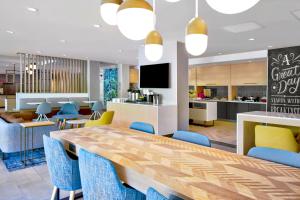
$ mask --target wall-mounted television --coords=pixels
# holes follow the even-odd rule
[[[140,66],[140,88],[169,88],[169,63],[161,63],[163,64],[145,65]]]

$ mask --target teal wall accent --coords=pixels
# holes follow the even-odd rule
[[[114,98],[118,97],[118,68],[112,68],[108,69],[104,69],[104,102],[106,106],[107,101],[111,101],[113,97]]]

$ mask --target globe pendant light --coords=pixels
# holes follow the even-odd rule
[[[163,54],[163,40],[159,32],[155,31],[151,31],[148,35],[145,41],[145,55],[148,60],[154,62],[160,60]]]
[[[186,31],[185,42],[185,46],[188,53],[194,56],[199,56],[201,55],[206,51],[208,43],[208,39],[207,26],[205,22],[205,21],[198,17],[198,0],[196,0],[196,17],[190,20],[190,21],[187,26]]]
[[[154,62],[160,60],[163,54],[163,40],[159,32],[155,30],[155,28],[154,26],[154,30],[150,32],[147,36],[145,40],[145,57],[150,61]],[[155,0],[153,0],[153,4],[154,12],[155,14],[155,8],[156,8],[155,4]]]
[[[144,0],[127,0],[121,4],[118,10],[117,15],[117,21],[118,27],[122,34],[129,39],[134,40],[140,40],[145,39],[145,38],[150,31],[153,30],[155,19],[155,15],[154,15],[152,6],[147,2]]]
[[[110,25],[117,25],[117,12],[119,7],[122,2],[122,0],[102,0],[101,7],[100,5],[100,10],[101,16],[105,23],[109,24]]]
[[[235,14],[243,12],[251,8],[257,4],[260,0],[206,0],[210,7],[219,12],[225,14]]]

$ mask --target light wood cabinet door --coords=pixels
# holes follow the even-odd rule
[[[130,83],[135,84],[137,84],[139,81],[139,70],[135,68],[130,68]]]
[[[197,74],[196,68],[189,68],[188,74],[189,78],[188,76],[189,86],[195,86],[196,84],[196,79],[197,75],[196,72]]]
[[[229,85],[230,81],[230,65],[215,65],[213,66],[207,66],[197,67],[197,85],[200,86],[225,86]]]
[[[236,64],[232,64],[231,67],[231,85],[237,86],[242,85],[267,85],[267,66],[266,62],[262,61],[260,62],[242,63]]]

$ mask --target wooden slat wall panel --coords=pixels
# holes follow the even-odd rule
[[[87,93],[87,61],[75,59],[70,59],[54,57],[28,54],[19,54],[20,58],[20,70],[22,75],[20,77],[20,84],[21,92],[28,93],[76,93],[74,92],[83,93]]]

